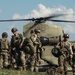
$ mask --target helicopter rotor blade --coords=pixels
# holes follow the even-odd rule
[[[27,19],[14,19],[4,20],[0,20],[0,22],[7,22],[20,21],[37,21],[46,20],[51,18],[60,17],[58,16],[63,16],[65,14],[56,14],[58,15],[53,15],[46,17],[35,18]]]
[[[0,20],[0,22],[6,22],[17,21],[31,21],[33,19],[13,19],[11,20]]]
[[[0,20],[0,22],[8,22],[21,21],[33,21],[38,22],[36,21],[41,22],[49,21],[60,22],[71,22],[75,23],[75,21],[71,21],[59,20],[52,20],[52,18],[60,17],[61,16],[65,16],[69,14],[55,14],[57,15],[53,14],[53,15],[46,17],[35,18],[25,19],[14,19],[4,20]],[[71,15],[71,14],[70,13],[70,15]]]
[[[71,21],[65,20],[46,20],[48,21],[59,22],[64,22],[75,23],[75,21]]]

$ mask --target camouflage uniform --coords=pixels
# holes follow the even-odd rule
[[[73,63],[72,67],[73,69],[73,75],[75,75],[75,51],[73,55],[73,61],[72,59]]]
[[[75,45],[72,46],[73,52],[72,64],[73,74],[74,75],[75,75]]]
[[[16,28],[12,28],[12,33],[14,34],[11,39],[11,44],[12,52],[11,50],[13,58],[16,60],[17,67],[23,69],[25,68],[25,54],[22,48],[23,38],[22,34],[18,33],[17,34],[17,29]]]
[[[35,48],[30,44],[32,44],[32,40],[31,42],[30,38],[25,38],[23,43],[22,47],[25,53],[26,65],[28,68],[30,66],[29,61],[30,63],[30,58],[33,53],[32,49]],[[30,46],[31,46],[31,47],[30,48]]]
[[[64,34],[64,38],[65,39],[61,42],[61,50],[60,48],[61,54],[58,59],[58,63],[60,67],[64,69],[65,72],[64,72],[66,75],[68,61],[68,58],[71,57],[71,55],[73,55],[73,54],[70,42],[67,41],[69,40],[64,40],[67,38],[69,38],[68,34]],[[72,62],[71,58],[69,60],[70,64]]]
[[[2,39],[0,39],[0,67],[3,68],[7,68],[9,64],[8,58],[9,54],[9,49],[10,43],[8,39],[7,40],[8,34],[5,32],[3,32],[2,37]]]
[[[40,47],[41,49],[41,43],[38,37],[38,33],[40,33],[40,30],[39,29],[35,29],[34,32],[34,34],[31,34],[30,38],[31,42],[29,44],[30,49],[31,53],[31,57],[30,70],[35,71],[33,70],[38,71],[38,66],[37,68],[39,60],[40,57],[38,51],[39,53],[38,49],[39,50]]]

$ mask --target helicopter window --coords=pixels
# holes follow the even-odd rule
[[[40,37],[40,40],[43,46],[46,45],[50,44],[49,43],[49,38],[45,37]]]
[[[46,37],[40,37],[40,40],[43,46],[48,45],[56,45],[58,42],[59,41],[58,36],[54,37],[48,37],[50,38]]]

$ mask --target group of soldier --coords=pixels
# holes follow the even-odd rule
[[[5,32],[2,33],[2,38],[0,40],[0,68],[11,68],[9,67],[18,69],[22,70],[25,70],[26,72],[27,67],[32,71],[38,71],[38,67],[37,67],[39,63],[40,56],[37,51],[42,49],[42,47],[41,49],[42,45],[40,41],[39,36],[40,31],[39,29],[35,29],[30,32],[30,37],[26,38],[24,38],[22,34],[18,33],[18,32],[17,28],[12,28],[11,31],[13,34],[10,41],[8,39],[8,34]],[[72,67],[75,67],[73,59],[74,57],[74,53],[72,49],[72,47],[69,41],[68,42],[69,36],[68,34],[64,34],[64,36],[63,34],[64,40],[58,43],[57,46],[61,47],[60,48],[60,52],[61,52],[58,58],[59,69],[58,71],[63,75],[64,72],[62,72],[67,70],[66,65],[66,63],[67,59],[66,59],[68,56],[70,61],[69,62]]]
[[[18,69],[22,70],[26,70],[27,68],[26,67],[28,66],[31,71],[38,71],[37,64],[38,66],[38,62],[39,56],[37,59],[36,54],[36,52],[39,47],[40,50],[41,46],[41,43],[39,39],[38,35],[40,32],[40,30],[39,29],[35,29],[30,32],[30,37],[26,38],[24,38],[22,34],[18,33],[18,32],[17,28],[12,28],[11,31],[13,34],[10,41],[8,39],[8,34],[5,32],[2,33],[2,38],[0,40],[0,68],[11,68],[9,67]],[[27,65],[26,66],[28,60],[28,62],[31,62]]]

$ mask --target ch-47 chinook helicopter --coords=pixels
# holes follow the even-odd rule
[[[64,32],[62,28],[62,27],[55,25],[45,23],[45,21],[60,22],[65,22],[69,23],[67,22],[74,23],[75,23],[75,21],[60,20],[55,20],[53,19],[61,16],[67,16],[63,14],[58,14],[56,15],[52,15],[47,17],[35,18],[27,19],[23,19],[9,20],[0,20],[0,22],[4,22],[15,21],[31,21],[29,23],[23,26],[23,34],[25,37],[29,37],[31,30],[33,30],[37,28],[41,30],[40,36],[40,40],[41,40],[43,46],[42,46],[45,50],[44,49],[43,54],[40,60],[40,65],[38,66],[40,69],[43,68],[47,69],[48,67],[53,66],[57,67],[58,65],[58,58],[53,55],[52,53],[52,49],[53,49],[56,44],[57,46],[57,44],[61,38],[62,41]]]

